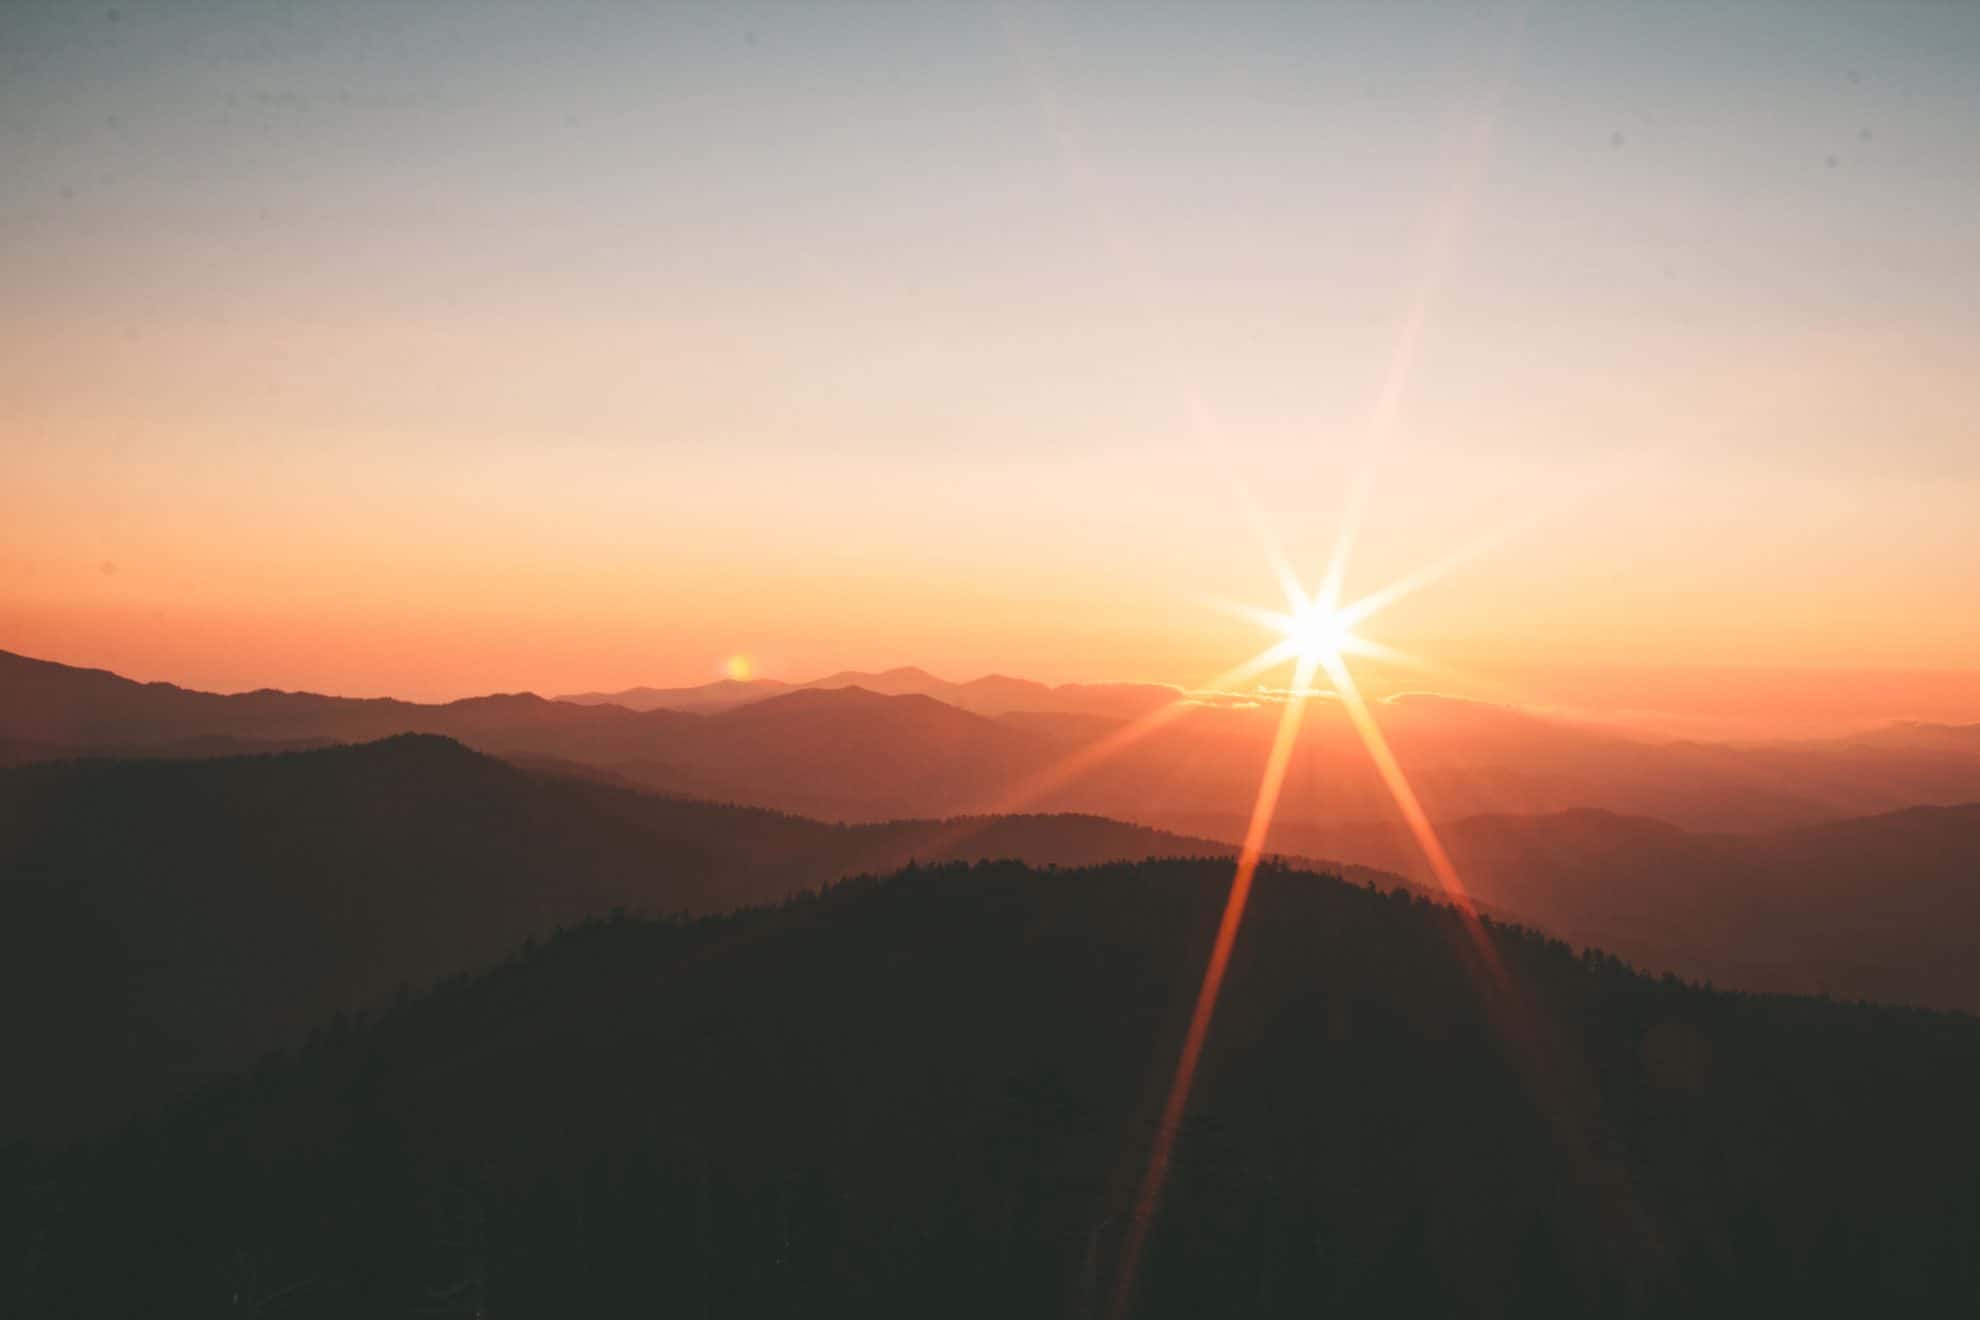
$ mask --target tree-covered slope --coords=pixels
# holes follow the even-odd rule
[[[702,920],[594,922],[362,1025],[266,1060],[250,1079],[93,1157],[15,1158],[9,1216],[18,1306],[30,1314],[225,1313],[306,1316],[409,1314],[423,1307],[485,1315],[1103,1315],[1151,1137],[1229,882],[1228,863],[1181,860],[1042,872],[1007,863],[920,869],[762,910]],[[1266,870],[1254,892],[1133,1299],[1135,1315],[1659,1315],[1970,1314],[1980,1285],[1980,1023],[1964,1017],[1688,988],[1514,929],[1491,927],[1485,955],[1450,910],[1304,873]]]
[[[440,976],[484,966],[529,938],[621,907],[655,913],[715,911],[775,899],[861,871],[889,871],[915,859],[1006,857],[1060,865],[1156,855],[1229,853],[1229,846],[1087,816],[1013,816],[840,827],[771,811],[676,799],[509,765],[434,736],[407,736],[361,746],[210,760],[79,761],[0,769],[0,888],[9,916],[0,926],[0,1023],[16,1066],[0,1100],[6,1129],[87,1131],[199,1078],[247,1061],[283,1034],[292,1037],[336,1013],[379,1008]]]

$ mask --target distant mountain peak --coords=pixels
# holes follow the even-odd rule
[[[728,719],[752,719],[770,717],[780,713],[805,709],[839,709],[871,711],[891,710],[896,711],[914,710],[977,722],[981,717],[921,692],[890,693],[855,684],[836,687],[805,687],[771,696],[725,713]]]

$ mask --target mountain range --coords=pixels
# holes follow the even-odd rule
[[[1980,967],[1973,932],[1980,929],[1980,804],[1924,806],[1800,827],[1743,833],[1694,833],[1662,821],[1588,809],[1526,816],[1486,815],[1445,822],[1438,834],[1472,898],[1537,923],[1558,936],[1628,956],[1639,965],[1744,988],[1918,1004],[1980,1013]],[[1435,878],[1411,832],[1388,822],[1329,827],[1282,823],[1274,824],[1268,846],[1289,854],[1346,858],[1435,887]],[[1243,819],[1176,812],[1165,823],[1215,838],[1241,839]]]
[[[1168,685],[1136,683],[1050,685],[996,674],[961,683],[944,680],[920,668],[908,666],[877,672],[843,671],[801,684],[763,678],[745,680],[725,679],[699,686],[680,688],[637,687],[612,693],[586,693],[556,697],[558,701],[589,705],[616,705],[639,711],[662,709],[711,714],[798,690],[834,690],[857,688],[887,696],[922,695],[977,714],[995,717],[1015,712],[1041,712],[1134,719],[1176,700],[1184,694]]]
[[[501,762],[434,735],[404,735],[376,743],[314,751],[198,760],[85,760],[0,769],[0,864],[10,916],[0,937],[0,1010],[16,1071],[0,1116],[41,1130],[115,1114],[131,1094],[166,1092],[246,1061],[271,1044],[341,1014],[382,1008],[403,990],[487,965],[525,941],[615,910],[709,913],[778,900],[850,875],[956,858],[1009,858],[1067,867],[1123,858],[1232,855],[1232,846],[1087,816],[1035,815],[836,826],[771,811],[684,800]]]
[[[1178,834],[1088,815],[1011,815],[838,826],[770,810],[659,795],[592,767],[555,762],[507,763],[434,735],[403,735],[371,744],[229,758],[53,761],[0,770],[0,865],[13,915],[0,942],[8,1033],[23,1068],[3,1107],[8,1116],[46,1127],[107,1122],[142,1078],[151,1090],[185,1087],[337,1014],[379,1009],[400,992],[488,964],[525,941],[612,911],[710,913],[783,899],[842,877],[952,859],[1007,858],[1060,867],[1156,856],[1230,857],[1240,820],[1202,815],[1177,820],[1201,832]],[[1757,835],[1696,835],[1661,822],[1586,810],[1539,817],[1476,817],[1448,823],[1441,833],[1478,904],[1646,966],[1745,989],[1786,990],[1980,1011],[1970,932],[1980,924],[1980,807],[1927,808]],[[1398,826],[1367,824],[1347,828],[1277,827],[1268,844],[1279,855],[1347,859],[1307,863],[1383,889],[1437,890],[1412,838]]]
[[[1163,1119],[1276,709],[1164,704],[1160,721],[1064,708],[979,712],[927,693],[812,684],[700,712],[500,695],[437,705],[262,691],[226,697],[0,654],[0,1018],[11,1074],[0,1103],[0,1309],[11,1313],[502,1314],[1099,1313],[1134,1262],[1133,1314],[1661,1315],[1954,1313],[1980,1278],[1979,1012],[1980,805],[1980,729],[1898,724],[1843,740],[1740,744],[1634,741],[1500,707],[1421,696],[1383,703],[1380,719],[1486,922],[1431,900],[1432,875],[1338,707],[1315,699],[1268,849],[1235,949],[1190,1103],[1174,1128]],[[1176,1142],[1152,1219],[1139,1189],[1164,1132]],[[1131,1225],[1154,1224],[1130,1263]]]
[[[1843,739],[1741,744],[1635,741],[1501,707],[1417,695],[1382,704],[1383,728],[1479,902],[1648,965],[1739,986],[1980,1009],[1980,987],[1960,933],[1974,926],[1980,727],[1895,724]],[[919,670],[839,675],[709,714],[571,703],[512,693],[435,705],[264,691],[223,697],[0,653],[0,760],[26,762],[84,754],[189,759],[360,742],[411,732],[435,734],[539,770],[710,803],[735,803],[853,823],[1040,812],[1105,816],[1232,847],[1241,838],[1276,709],[1165,706],[1151,733],[1129,741],[1134,724],[1104,715],[1025,709],[988,717],[920,692],[885,693],[840,684],[864,679],[899,689],[941,683]],[[1285,853],[1434,881],[1341,711],[1316,698],[1288,774],[1270,846]],[[726,872],[706,902],[745,902],[764,895]],[[849,853],[804,845],[829,864],[801,871],[803,884],[840,874]],[[997,679],[1006,693],[1067,691]],[[905,858],[875,853],[858,864],[879,870]]]
[[[222,696],[0,653],[0,759],[17,762],[82,753],[179,757],[363,741],[409,732],[438,733],[492,754],[546,757],[586,764],[658,790],[851,821],[1033,810],[1086,812],[1156,824],[1181,811],[1233,816],[1248,811],[1277,713],[1272,704],[1201,705],[1161,688],[1130,688],[1136,702],[1168,693],[1153,719],[1036,708],[985,715],[923,693],[812,685],[704,714],[547,700],[530,694],[503,694],[435,704],[264,691]],[[1973,728],[1902,726],[1845,739],[1750,744],[1643,741],[1495,705],[1418,695],[1381,703],[1383,729],[1432,818],[1549,813],[1582,807],[1657,818],[1699,832],[1783,829],[1909,807],[1980,801],[1980,736]],[[1336,702],[1313,700],[1283,790],[1279,818],[1295,825],[1340,825],[1400,819],[1388,790]]]

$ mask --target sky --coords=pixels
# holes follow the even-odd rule
[[[1266,545],[1317,580],[1365,483],[1346,595],[1479,550],[1362,630],[1436,663],[1432,675],[1376,674],[1374,687],[1426,686],[1591,711],[1727,709],[1792,723],[1980,716],[1980,5],[1017,5],[12,4],[0,11],[0,648],[220,691],[269,686],[440,699],[493,690],[571,691],[710,680],[736,655],[787,678],[912,663],[949,675],[1200,683],[1273,640],[1220,602],[1279,603]]]

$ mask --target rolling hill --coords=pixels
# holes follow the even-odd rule
[[[19,761],[84,751],[151,756],[369,740],[405,732],[438,733],[488,753],[582,762],[663,791],[855,821],[1032,810],[1087,812],[1159,825],[1177,811],[1235,815],[1249,810],[1276,712],[1269,706],[1182,705],[1168,723],[1130,739],[1118,717],[1021,709],[991,717],[918,692],[890,695],[855,686],[802,688],[707,714],[551,702],[523,693],[431,705],[274,692],[215,695],[0,654],[0,755]],[[1980,754],[1955,735],[1774,744],[1651,743],[1551,721],[1517,709],[1417,695],[1381,703],[1380,723],[1433,817],[1543,814],[1584,807],[1667,820],[1691,830],[1748,832],[1802,826],[1907,807],[1980,801]],[[1279,816],[1291,824],[1330,825],[1399,819],[1391,798],[1344,713],[1330,700],[1311,702],[1283,792]],[[875,677],[898,686],[920,681],[892,671]]]
[[[379,1008],[404,989],[485,964],[528,939],[620,907],[655,912],[712,912],[772,900],[858,872],[892,870],[914,859],[1009,857],[1062,866],[1153,855],[1229,855],[1229,846],[1086,816],[1023,816],[840,827],[764,810],[679,800],[507,764],[435,736],[408,735],[373,744],[288,754],[187,761],[91,761],[41,764],[0,771],[0,877],[10,912],[0,942],[7,1034],[16,1068],[0,1110],[12,1122],[114,1116],[136,1088],[161,1088],[211,1073],[337,1013]]]
[[[476,745],[591,760],[647,754],[673,731],[695,727],[695,717],[669,711],[638,713],[607,707],[583,707],[547,701],[531,694],[502,694],[427,705],[390,699],[356,699],[269,690],[227,695],[193,691],[165,683],[138,683],[106,671],[81,669],[0,652],[0,739],[66,752],[181,755],[198,740],[211,740],[220,752],[304,743],[368,741],[405,733],[433,733]]]
[[[566,933],[473,980],[412,999],[374,1023],[334,1028],[95,1153],[55,1157],[17,1146],[0,1165],[0,1217],[22,1248],[0,1260],[0,1302],[20,1315],[191,1314],[244,1310],[312,1317],[430,1312],[500,1315],[1340,1315],[1521,1317],[1962,1314],[1980,1277],[1980,1023],[1968,1018],[1702,991],[1513,929],[1492,928],[1482,957],[1450,910],[1290,871],[1261,872],[1127,1308],[1109,1310],[1151,1138],[1229,881],[1218,862],[1168,861],[1042,873],[1011,864],[922,869],[765,910],[693,922],[600,921]]]
[[[635,710],[667,709],[700,713],[716,713],[797,689],[830,690],[857,688],[887,696],[926,696],[977,714],[995,717],[1015,712],[1071,714],[1131,720],[1180,697],[1178,689],[1162,684],[1120,683],[1052,685],[994,674],[963,683],[948,681],[910,665],[879,672],[843,671],[798,685],[770,679],[723,680],[688,688],[638,687],[611,693],[573,694],[556,700],[585,704],[614,704]]]
[[[1654,819],[1585,810],[1530,816],[1477,816],[1445,824],[1439,834],[1474,898],[1513,911],[1565,938],[1614,950],[1646,965],[1750,989],[1826,994],[1980,1012],[1980,967],[1973,932],[1980,929],[1980,804],[1921,807],[1797,828],[1740,834],[1690,832]],[[1324,828],[1279,823],[1269,846],[1290,853],[1337,858],[1402,874],[1428,886],[1435,883],[1409,831],[1387,823]],[[1176,812],[1165,823],[1212,837],[1240,838],[1243,819]]]
[[[760,679],[724,679],[690,687],[660,688],[641,686],[610,693],[592,692],[562,695],[553,699],[564,703],[593,706],[612,705],[635,711],[663,709],[695,714],[717,713],[791,690],[793,685],[778,680]]]

